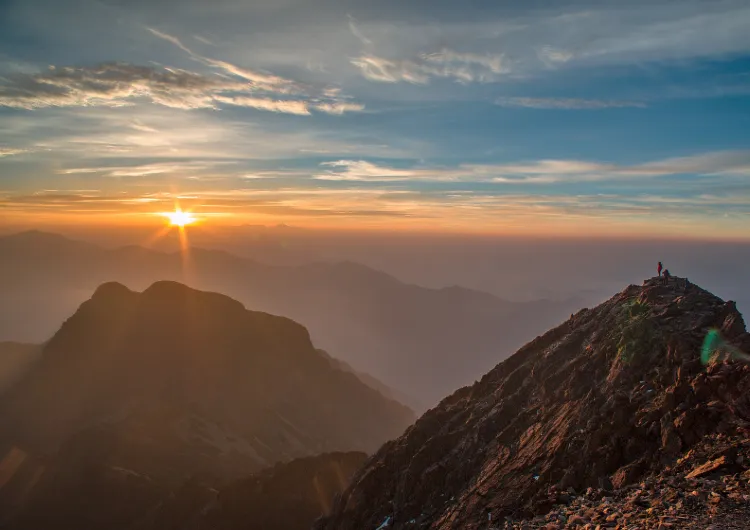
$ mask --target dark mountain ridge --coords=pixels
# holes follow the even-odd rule
[[[293,461],[279,464],[232,483],[215,488],[196,480],[189,481],[181,487],[149,517],[138,526],[139,530],[179,530],[190,528],[197,530],[309,530],[314,521],[321,516],[329,514],[335,496],[342,493],[355,473],[367,459],[364,453],[349,452],[345,453],[333,453],[297,459]]]
[[[41,348],[39,345],[13,342],[0,342],[0,396],[15,383],[31,368],[38,359]]]
[[[740,362],[716,362],[706,370],[701,363],[701,345],[709,329],[719,328],[728,341],[750,350],[750,336],[733,302],[725,302],[699,287],[675,277],[668,283],[656,278],[628,288],[596,308],[581,310],[561,325],[536,338],[473,385],[459,390],[422,416],[401,438],[386,443],[361,469],[328,518],[316,525],[321,530],[358,530],[364,528],[388,528],[475,529],[492,527],[492,521],[543,514],[559,503],[570,502],[570,494],[592,488],[605,492],[631,485],[645,475],[670,468],[683,453],[721,433],[746,439],[750,434],[750,366]]]
[[[0,310],[0,338],[41,342],[48,339],[61,321],[93,293],[98,284],[114,280],[140,291],[157,280],[176,280],[200,289],[227,293],[254,309],[287,316],[308,327],[317,346],[344,360],[355,369],[372,375],[398,391],[415,397],[415,403],[433,403],[448,392],[476,378],[504,356],[578,307],[577,301],[561,302],[514,303],[464,288],[429,289],[407,284],[385,274],[355,263],[322,263],[288,267],[267,265],[220,251],[192,248],[186,256],[179,253],[168,254],[133,246],[110,250],[43,232],[27,232],[0,238],[0,290],[7,302]]]
[[[363,384],[355,375],[337,369],[314,348],[306,328],[289,319],[244,309],[242,304],[221,294],[197,291],[175,282],[157,282],[139,294],[118,283],[103,284],[43,347],[40,360],[0,401],[0,441],[31,454],[54,452],[74,436],[90,433],[93,439],[115,441],[101,445],[117,449],[103,456],[112,460],[109,464],[176,481],[201,471],[236,477],[279,461],[331,451],[353,450],[374,451],[385,440],[399,435],[413,420],[412,411]]]
[[[6,491],[0,488],[0,527],[11,530],[100,530],[104,528],[111,530],[308,530],[317,518],[328,514],[335,497],[343,491],[356,471],[366,459],[366,454],[357,452],[333,453],[301,458],[275,465],[239,480],[223,483],[208,475],[196,475],[176,485],[124,468],[104,464],[97,456],[98,448],[75,442],[63,449],[54,459],[46,459],[43,468],[38,465],[32,470],[22,470],[37,477],[33,487],[22,491],[21,502],[11,503]]]

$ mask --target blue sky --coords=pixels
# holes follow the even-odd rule
[[[750,203],[750,5],[745,1],[562,1],[490,2],[248,1],[0,0],[0,222],[7,224],[46,222],[145,222],[178,200],[210,223],[285,223],[306,226],[529,233],[655,235],[748,238]]]

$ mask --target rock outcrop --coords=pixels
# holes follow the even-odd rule
[[[364,466],[337,504],[331,516],[319,522],[317,528],[328,530],[394,529],[407,528],[454,529],[503,528],[497,521],[530,518],[572,501],[574,493],[597,487],[600,491],[620,490],[675,465],[679,456],[718,434],[746,437],[750,423],[750,365],[723,361],[705,368],[700,360],[702,343],[709,329],[719,328],[726,339],[747,350],[750,342],[741,316],[732,302],[725,302],[697,286],[674,277],[668,284],[656,277],[639,286],[633,285],[598,307],[579,311],[563,324],[527,344],[471,386],[460,389],[424,415],[399,439],[386,443]]]

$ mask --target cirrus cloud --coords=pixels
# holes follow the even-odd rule
[[[377,182],[417,180],[439,182],[489,182],[511,184],[540,184],[626,180],[638,177],[658,177],[680,175],[699,175],[717,177],[750,177],[750,150],[738,150],[706,153],[685,157],[671,158],[643,163],[627,165],[580,160],[548,159],[525,162],[490,164],[463,164],[453,167],[440,167],[396,168],[378,165],[364,160],[339,160],[320,164],[330,169],[313,176],[317,180],[347,181],[366,181]]]
[[[0,158],[7,157],[20,154],[26,152],[28,150],[11,148],[6,148],[0,147]]]
[[[178,109],[218,109],[220,103],[269,111],[309,116],[311,110],[331,114],[340,114],[364,109],[362,105],[352,103],[340,96],[331,96],[331,91],[310,97],[299,97],[291,98],[260,96],[258,84],[217,75],[205,75],[176,68],[155,68],[124,63],[106,63],[91,67],[52,67],[46,72],[34,75],[17,75],[8,77],[0,86],[0,106],[29,110],[51,107],[103,106],[108,107],[120,107],[134,104],[137,100],[145,100],[157,105]]]
[[[391,60],[373,55],[364,55],[351,60],[352,64],[358,68],[363,76],[372,81],[393,83],[404,82],[415,84],[427,84],[433,78],[448,78],[464,84],[475,82],[490,82],[495,81],[512,72],[503,54],[488,54],[464,53],[446,49],[433,53],[424,53],[413,59],[401,60]]]
[[[29,110],[51,107],[123,107],[145,100],[157,105],[179,109],[218,109],[222,104],[297,115],[310,115],[312,111],[336,115],[363,110],[364,106],[353,102],[336,88],[326,87],[319,89],[278,76],[241,67],[228,62],[196,54],[176,37],[152,28],[145,28],[153,35],[176,46],[187,53],[190,57],[216,72],[205,74],[177,68],[143,66],[120,62],[113,62],[81,67],[66,66],[60,67],[51,66],[47,71],[38,73],[18,73],[0,79],[0,106]]]
[[[499,106],[524,108],[543,109],[578,110],[594,110],[614,108],[645,108],[646,104],[638,101],[618,100],[604,100],[590,99],[568,98],[544,98],[522,97],[503,97],[498,99],[494,102]]]

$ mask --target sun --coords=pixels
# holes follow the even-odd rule
[[[171,226],[184,227],[194,223],[198,220],[190,212],[186,212],[178,208],[173,212],[167,212],[163,214],[168,219]]]

